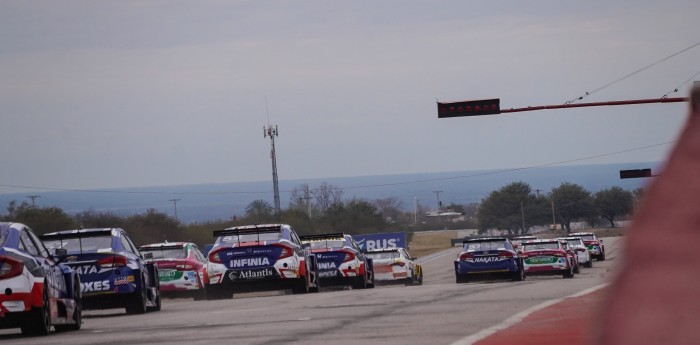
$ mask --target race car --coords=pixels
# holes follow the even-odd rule
[[[526,275],[557,275],[561,274],[564,278],[573,278],[575,264],[574,259],[564,248],[561,241],[557,239],[542,239],[538,240],[533,240],[522,242],[522,253]]]
[[[158,269],[158,276],[160,283],[160,290],[162,295],[170,296],[174,297],[179,296],[190,296],[197,300],[202,300],[206,298],[205,284],[208,278],[206,274],[206,259],[195,244],[190,242],[165,242],[140,246],[139,251],[144,254],[149,253],[153,257],[147,261],[154,264]]]
[[[539,238],[537,236],[529,235],[525,235],[523,236],[518,236],[511,238],[511,242],[516,251],[520,252],[520,245],[523,241],[530,240],[534,240]]]
[[[456,279],[456,283],[465,283],[478,277],[504,276],[510,278],[514,281],[520,281],[525,279],[525,273],[522,259],[507,238],[491,237],[476,238],[463,241],[463,249],[454,262],[454,266]]]
[[[358,244],[350,235],[342,233],[330,233],[332,234],[309,235],[300,237],[304,248],[309,249],[316,257],[318,269],[318,276],[323,286],[350,286],[354,289],[374,288],[373,262],[360,249]]]
[[[602,239],[598,239],[595,234],[588,232],[569,233],[568,237],[580,237],[589,250],[592,257],[599,261],[604,261],[606,257],[605,251],[605,247]]]
[[[387,283],[398,282],[403,283],[407,286],[416,284],[421,285],[423,281],[423,275],[422,266],[415,262],[416,258],[410,256],[406,248],[395,248],[367,252],[366,254],[373,262],[375,281],[377,284],[382,283]]]
[[[592,257],[587,247],[583,241],[580,237],[563,237],[559,240],[565,240],[573,249],[576,253],[579,264],[582,264],[584,267],[591,268],[593,264]]]
[[[53,250],[65,250],[67,255],[61,259],[80,275],[81,287],[83,298],[83,308],[88,309],[101,309],[124,308],[128,314],[142,314],[147,311],[157,311],[161,309],[161,301],[157,268],[152,264],[147,263],[146,259],[150,259],[150,254],[142,255],[123,229],[117,228],[95,228],[93,229],[69,230],[50,233],[40,236],[46,246]]]
[[[559,239],[563,249],[568,254],[570,259],[573,261],[574,265],[574,273],[576,274],[580,273],[580,268],[579,264],[578,257],[575,250],[569,244],[566,240],[563,240]]]
[[[29,227],[20,223],[0,222],[0,292],[0,329],[20,328],[23,335],[48,335],[52,326],[58,331],[80,330],[82,321],[82,301],[80,287],[80,277],[76,272],[58,261],[47,249]]]
[[[296,232],[288,224],[265,224],[234,227],[213,232],[216,241],[208,256],[206,270],[209,282],[204,284],[208,300],[231,298],[234,292],[281,290],[291,289],[293,293],[318,292],[320,286],[317,271],[316,255],[304,249]]]

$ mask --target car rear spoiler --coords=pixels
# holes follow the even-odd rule
[[[270,233],[281,232],[282,227],[278,225],[274,226],[261,226],[241,228],[234,228],[221,230],[217,230],[213,231],[213,236],[216,237],[225,236],[242,235],[251,234]]]
[[[475,243],[482,242],[501,241],[505,241],[508,239],[504,237],[495,238],[497,237],[490,237],[488,238],[484,238],[466,239],[461,242],[464,243]]]
[[[88,230],[76,230],[68,232],[51,233],[38,236],[42,241],[55,240],[69,239],[76,238],[99,237],[104,236],[111,236],[112,229],[92,229]]]
[[[143,246],[139,248],[139,251],[163,250],[178,249],[183,249],[183,245],[165,244],[157,246]]]
[[[395,248],[390,248],[378,250],[366,251],[362,251],[367,254],[382,253],[393,253],[397,251],[400,247],[393,247]]]
[[[300,236],[300,240],[303,241],[319,241],[324,240],[341,239],[345,240],[345,234],[343,233],[330,233],[326,234],[308,235]]]

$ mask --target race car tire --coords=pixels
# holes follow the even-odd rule
[[[420,275],[419,275],[417,284],[420,285],[424,284],[423,283],[423,276],[422,271]]]
[[[593,266],[593,261],[591,257],[584,265],[584,267],[588,268],[592,268]]]
[[[353,280],[352,287],[354,289],[364,289],[368,288],[368,278],[366,272],[364,275],[357,277]]]
[[[74,282],[73,292],[74,294],[75,307],[72,319],[76,323],[65,325],[54,325],[56,332],[73,331],[80,330],[82,323],[82,302],[81,289],[80,285],[79,280],[76,275],[76,279]]]
[[[32,308],[30,312],[27,321],[21,325],[21,331],[23,335],[34,336],[44,336],[49,334],[51,326],[51,319],[48,292],[49,285],[45,280],[44,285],[43,300],[42,307],[36,308]]]
[[[145,285],[145,279],[141,278],[140,290],[136,291],[127,297],[125,309],[127,314],[144,314],[147,309],[147,293]]]
[[[161,293],[159,288],[156,288],[156,294],[154,297],[154,306],[147,307],[147,311],[160,311],[162,307],[161,302]]]
[[[563,274],[563,278],[568,279],[573,278],[575,273],[574,272],[573,268],[573,264],[570,263],[569,270]]]
[[[459,284],[464,283],[468,283],[469,281],[468,277],[469,276],[465,275],[456,274],[456,283]]]
[[[292,293],[295,294],[305,294],[310,292],[310,285],[308,280],[308,276],[303,276],[297,279],[299,280],[295,283],[295,285],[292,289]]]
[[[193,297],[194,301],[199,301],[208,299],[207,298],[207,293],[205,288],[203,287],[197,290],[193,293]]]
[[[521,263],[520,261],[518,271],[514,272],[514,275],[512,279],[514,281],[521,281],[525,280],[525,276],[524,269],[522,265],[522,261]]]
[[[598,256],[597,260],[600,261],[605,261],[606,258],[605,253],[603,250],[599,256]]]
[[[580,267],[578,264],[574,266],[574,272],[575,274],[579,274],[580,272]]]
[[[223,287],[209,284],[205,285],[206,297],[207,300],[215,300],[230,299],[233,297],[233,293],[229,291]]]

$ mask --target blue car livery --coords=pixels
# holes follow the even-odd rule
[[[26,335],[47,335],[52,325],[57,331],[80,330],[82,321],[82,302],[80,290],[80,278],[76,272],[63,264],[47,250],[44,245],[28,226],[19,223],[0,222],[0,292],[0,329],[9,328],[21,328],[21,332]]]
[[[351,286],[355,289],[374,288],[374,279],[372,259],[368,258],[351,235],[340,233],[301,236],[301,240],[305,248],[310,249],[312,253],[316,255],[319,277],[323,286]]]
[[[161,304],[157,270],[153,264],[147,263],[124,230],[117,228],[106,228],[104,229],[87,229],[62,231],[46,234],[41,237],[47,247],[57,249],[65,249],[67,253],[64,262],[76,271],[80,275],[84,309],[100,309],[125,308],[128,314],[141,314],[149,310],[155,311],[160,310]]]
[[[516,281],[524,280],[525,278],[522,259],[507,238],[496,238],[489,237],[485,238],[480,238],[470,239],[463,241],[463,250],[454,262],[455,275],[457,283],[464,283],[479,277],[485,277],[504,276]]]
[[[208,282],[205,286],[208,300],[231,298],[234,292],[281,290],[291,289],[295,293],[318,292],[319,288],[317,272],[316,257],[308,250],[304,249],[297,234],[288,224],[266,224],[234,227],[223,230],[214,231],[216,241],[208,256],[207,268]]]

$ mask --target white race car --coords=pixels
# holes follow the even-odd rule
[[[418,258],[412,257],[405,248],[391,248],[382,250],[368,252],[365,254],[373,260],[375,279],[376,283],[382,283],[401,282],[407,285],[422,284],[423,280],[423,275],[422,266],[414,261]]]
[[[587,247],[583,241],[580,237],[563,237],[559,240],[564,240],[570,245],[577,255],[579,264],[585,267],[590,268],[592,267],[592,257]]]

